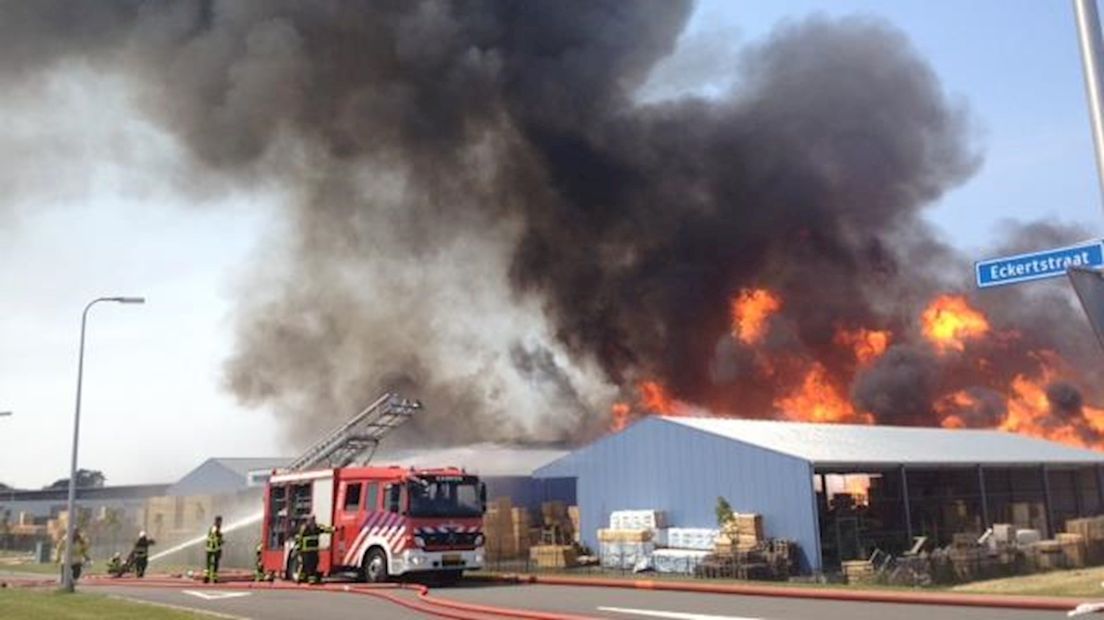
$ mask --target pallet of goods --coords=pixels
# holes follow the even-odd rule
[[[573,545],[538,545],[530,548],[530,559],[539,568],[545,569],[558,568],[568,568],[576,565],[577,561],[577,554]]]
[[[683,549],[657,549],[651,554],[654,569],[657,573],[693,575],[705,559],[711,555],[710,551]]]

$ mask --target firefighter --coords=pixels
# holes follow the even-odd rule
[[[107,562],[106,569],[108,574],[113,577],[120,577],[124,572],[124,566],[120,553],[116,552],[112,556]]]
[[[74,529],[73,538],[74,545],[73,549],[71,569],[72,573],[72,578],[74,583],[79,579],[82,567],[85,562],[91,564],[91,560],[88,553],[88,544],[79,529]],[[63,534],[56,547],[57,557],[57,562],[61,568],[62,576],[64,580],[64,567],[66,544],[66,538]]]
[[[145,531],[141,531],[131,553],[132,563],[137,577],[140,578],[144,577],[149,558],[149,546],[155,544],[154,540],[148,537]]]
[[[321,534],[334,532],[332,527],[317,524],[314,515],[310,515],[307,521],[301,526],[295,542],[299,555],[299,567],[296,577],[296,581],[301,583],[306,580],[313,584],[320,583],[320,575],[318,571],[319,551],[319,543]]]
[[[259,582],[264,581],[266,576],[263,563],[263,543],[258,543],[256,547],[254,580]]]
[[[203,583],[217,583],[218,579],[218,568],[221,557],[223,542],[223,535],[221,530],[222,520],[222,516],[216,516],[213,524],[208,532],[206,540],[206,562]]]

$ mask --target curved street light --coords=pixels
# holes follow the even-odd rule
[[[75,503],[77,464],[81,401],[85,336],[88,313],[92,306],[101,302],[110,302],[126,304],[145,304],[145,297],[101,297],[93,300],[86,305],[82,314],[78,366],[78,374],[70,474],[68,487],[66,540],[63,570],[63,589],[68,592],[74,592],[74,586],[72,566],[73,542],[76,522]]]

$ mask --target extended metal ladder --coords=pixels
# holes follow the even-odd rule
[[[381,439],[387,434],[404,423],[422,406],[419,401],[402,398],[397,394],[388,392],[330,434],[312,446],[286,467],[285,471],[298,471],[321,468],[344,467],[356,462],[365,463],[372,457]]]

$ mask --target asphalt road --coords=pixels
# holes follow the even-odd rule
[[[697,620],[886,620],[926,620],[949,618],[967,620],[1016,620],[1065,618],[1065,613],[956,607],[844,602],[781,598],[543,585],[468,585],[447,589],[434,589],[433,596],[462,602],[511,608],[564,613],[595,618]],[[216,612],[242,618],[302,619],[317,620],[363,618],[423,618],[430,617],[391,603],[362,595],[306,591],[254,590],[243,596],[225,596],[236,592],[227,590],[179,589],[160,589],[108,586],[96,590],[137,599]],[[414,593],[393,593],[415,601]]]

